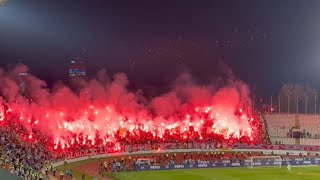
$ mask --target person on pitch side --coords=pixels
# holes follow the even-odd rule
[[[287,172],[290,173],[291,173],[291,168],[292,168],[290,163],[288,163],[287,168]]]

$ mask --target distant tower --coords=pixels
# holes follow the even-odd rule
[[[29,75],[30,77],[30,74],[26,72],[23,72],[18,74],[19,76],[18,82],[19,88],[19,90],[20,94],[24,95],[23,94],[25,93],[26,83],[27,80],[26,79]]]
[[[75,59],[70,61],[69,70],[69,77],[85,77],[87,75],[86,72],[86,67],[85,63],[86,57],[85,58],[86,53],[86,49],[83,48],[82,47],[80,56]]]

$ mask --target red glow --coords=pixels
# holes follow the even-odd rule
[[[66,87],[56,89],[51,92],[41,86],[31,95],[22,98],[18,101],[5,100],[0,102],[0,117],[1,125],[11,122],[22,126],[26,132],[22,137],[31,139],[33,134],[35,141],[38,132],[49,138],[48,143],[52,148],[60,150],[85,145],[90,147],[111,144],[127,144],[156,142],[199,141],[207,141],[213,139],[217,139],[233,141],[249,141],[258,142],[261,135],[261,125],[258,117],[251,112],[250,99],[247,92],[242,92],[243,88],[239,88],[237,83],[217,90],[201,86],[186,84],[158,97],[148,100],[143,99],[143,104],[136,95],[127,89],[128,83],[125,75],[116,75],[113,81],[106,85],[95,80],[84,83],[85,88],[75,92]],[[32,101],[26,97],[34,97]],[[120,146],[117,146],[116,150],[120,150]],[[44,94],[39,95],[43,90]]]

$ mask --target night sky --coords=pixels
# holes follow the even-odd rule
[[[276,95],[282,84],[287,83],[306,83],[320,89],[320,1],[286,0],[264,1],[182,1],[132,1],[72,0],[63,1],[51,0],[9,0],[5,6],[0,8],[0,66],[4,67],[10,64],[23,63],[29,66],[33,74],[49,82],[67,79],[69,61],[77,57],[80,53],[81,48],[86,48],[88,74],[93,77],[99,69],[104,68],[111,74],[117,72],[125,72],[133,84],[142,89],[154,86],[160,87],[165,86],[181,72],[189,72],[200,82],[210,82],[221,71],[220,64],[226,64],[231,68],[235,76],[249,84],[255,94],[266,97],[272,95]]]

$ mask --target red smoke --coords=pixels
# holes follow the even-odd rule
[[[8,116],[15,117],[15,121],[29,131],[30,140],[35,129],[51,138],[55,148],[67,148],[77,144],[91,145],[121,142],[136,142],[160,141],[193,140],[202,141],[215,138],[230,139],[234,140],[241,139],[249,141],[258,141],[261,131],[261,126],[258,119],[251,112],[251,101],[249,97],[250,92],[248,86],[240,81],[230,78],[224,87],[215,87],[211,85],[203,86],[197,85],[189,74],[183,74],[178,77],[172,90],[147,102],[140,94],[128,91],[129,82],[125,74],[120,73],[109,78],[104,70],[99,72],[96,79],[79,82],[77,94],[67,86],[60,84],[51,89],[47,88],[45,82],[27,73],[29,68],[21,64],[8,70],[0,70],[0,121],[9,120]],[[144,104],[140,103],[142,98]]]

